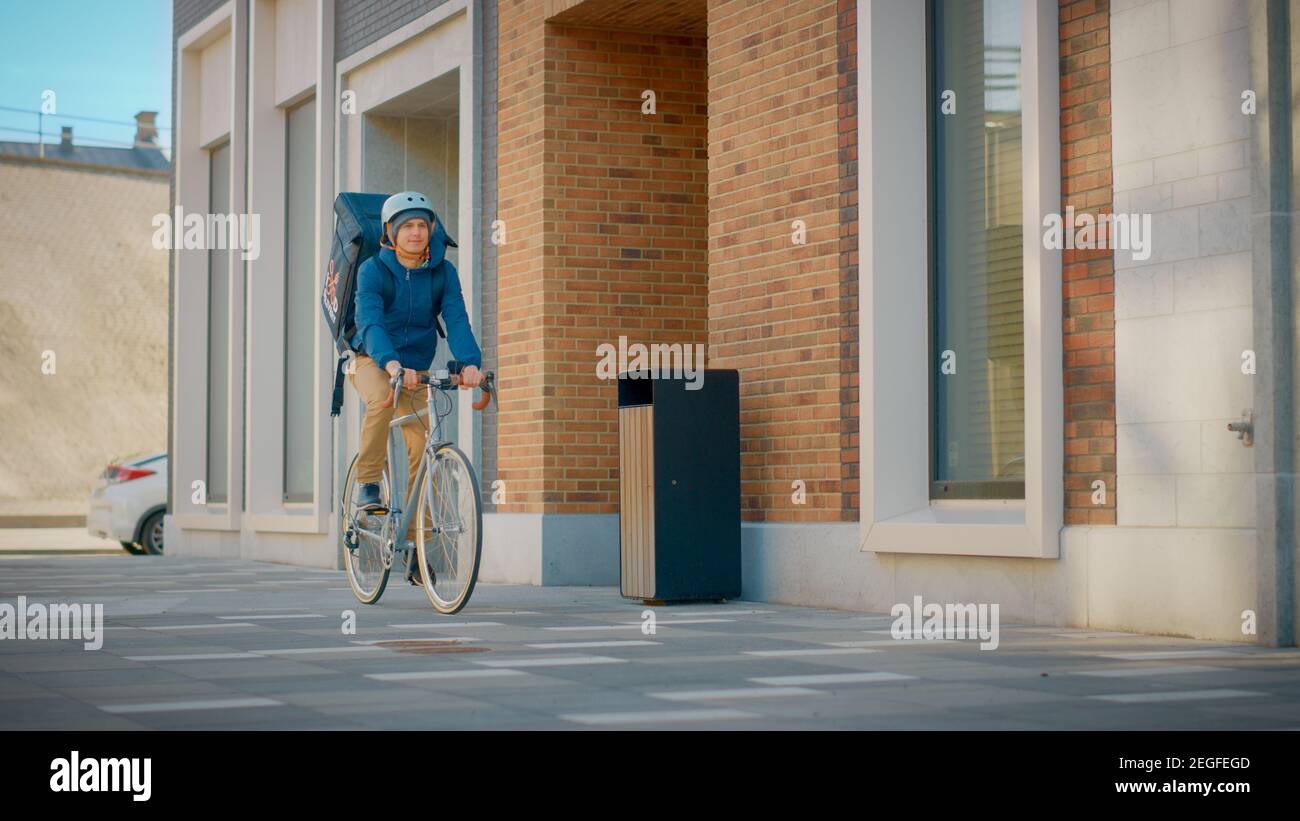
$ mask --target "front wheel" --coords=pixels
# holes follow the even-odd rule
[[[481,500],[475,471],[466,456],[456,446],[448,444],[438,448],[421,483],[415,531],[415,539],[426,593],[435,610],[444,614],[454,614],[463,608],[471,596],[476,582],[481,553],[482,529]]]

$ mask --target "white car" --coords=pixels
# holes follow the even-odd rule
[[[163,518],[166,508],[168,458],[166,452],[128,459],[116,460],[105,468],[90,495],[87,529],[92,535],[119,541],[128,552],[158,555],[163,554]]]

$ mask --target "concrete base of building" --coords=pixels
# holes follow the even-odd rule
[[[619,585],[619,535],[617,514],[536,514],[490,513],[484,515],[484,535],[479,579],[486,582],[544,585]]]
[[[744,599],[843,609],[888,612],[895,603],[910,603],[917,594],[927,603],[998,603],[1001,620],[1253,643],[1254,635],[1243,634],[1244,613],[1256,608],[1255,533],[1249,529],[1204,529],[1081,527],[1064,528],[1060,559],[1013,559],[862,552],[858,547],[860,530],[857,524],[778,524],[744,524],[742,543],[742,582]]]
[[[191,528],[180,528],[172,515],[164,516],[164,542],[166,555],[207,558],[240,559],[326,569],[342,569],[336,533],[310,534],[286,532],[255,531],[247,527],[238,531]]]

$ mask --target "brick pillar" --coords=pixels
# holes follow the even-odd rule
[[[543,9],[540,3],[501,2],[498,7],[498,214],[505,230],[505,243],[498,246],[498,368],[506,401],[498,410],[498,479],[505,481],[506,504],[496,506],[499,512],[541,512],[544,483],[543,441],[548,417],[544,326],[543,227],[544,47]]]
[[[1112,251],[1104,249],[1063,251],[1063,307],[1066,524],[1116,524],[1116,481],[1114,263]],[[1111,146],[1109,0],[1061,0],[1059,8],[1062,178],[1062,208],[1072,205],[1077,213],[1111,213],[1113,199]],[[1107,489],[1105,505],[1093,505],[1093,481],[1104,480]]]
[[[844,177],[856,173],[855,114],[845,103],[856,95],[845,90],[857,66],[851,60],[855,35],[842,30],[854,20],[852,1],[814,0],[793,4],[783,0],[708,0],[709,113],[709,349],[711,366],[739,369],[741,385],[742,503],[744,519],[794,522],[856,520],[856,199]],[[800,479],[807,489],[806,504],[794,504],[791,484]],[[806,227],[806,245],[792,242],[796,219]],[[846,233],[846,218],[855,226]]]
[[[707,194],[706,133],[707,79],[703,38],[565,25],[547,23],[544,174],[544,222],[545,340],[550,411],[545,426],[545,511],[563,513],[616,513],[618,509],[618,429],[616,382],[596,378],[597,346],[641,343],[692,346],[707,343]],[[643,111],[646,90],[654,93],[654,113]]]
[[[695,345],[707,342],[707,83],[704,38],[603,27],[620,8],[607,4],[550,0],[499,5],[499,219],[504,220],[508,238],[499,255],[500,369],[506,376],[499,426],[499,477],[506,482],[507,500],[499,512],[615,514],[618,509],[616,384],[597,378],[598,345],[626,343]],[[645,90],[655,92],[655,113],[642,113]]]

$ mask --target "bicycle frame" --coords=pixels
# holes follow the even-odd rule
[[[389,521],[397,517],[396,526],[390,537],[394,544],[400,541],[398,534],[405,534],[418,507],[417,494],[431,462],[432,456],[442,445],[450,443],[442,435],[442,421],[451,411],[441,415],[437,413],[435,392],[440,389],[426,384],[426,407],[416,412],[395,418],[389,424],[386,467],[391,495],[397,496],[397,477],[395,447],[398,429],[406,424],[414,424],[422,415],[433,419],[433,426],[428,432],[423,452],[414,477],[406,491],[405,501],[400,509],[388,511]],[[413,557],[407,556],[407,564],[413,563]]]

